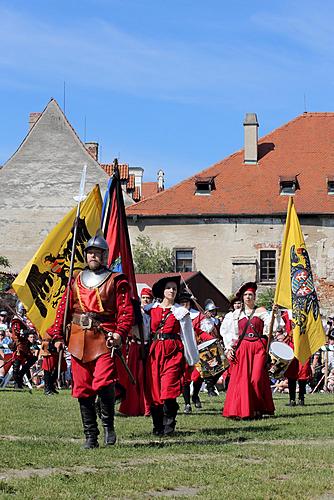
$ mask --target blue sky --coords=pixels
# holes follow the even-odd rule
[[[99,141],[102,162],[110,162],[115,158],[145,168],[144,181],[155,181],[157,169],[163,168],[168,187],[243,147],[243,119],[246,112],[257,112],[261,136],[303,112],[308,111],[333,111],[334,5],[333,1],[285,0],[276,1],[236,0],[129,0],[0,0],[0,94],[1,116],[0,165],[15,151],[26,133],[29,111],[42,111],[52,96],[63,106],[63,82],[66,81],[66,115],[83,140],[86,118],[86,140]]]

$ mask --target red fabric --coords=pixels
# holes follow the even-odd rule
[[[49,356],[44,356],[42,362],[42,369],[48,371],[52,372],[58,369],[58,362],[59,354],[57,353],[53,353]],[[62,372],[66,371],[67,367],[66,361],[64,357],[62,357],[61,368]]]
[[[200,373],[196,367],[195,367],[192,372],[191,377],[191,381],[195,383],[201,381],[199,380],[203,380],[200,374]]]
[[[184,386],[188,386],[191,384],[192,378],[192,373],[194,369],[194,367],[193,366],[189,366],[186,362],[185,364],[185,368],[183,376],[183,380],[182,385]]]
[[[151,289],[150,288],[146,288],[144,287],[141,291],[141,296],[148,296],[152,298],[153,300],[153,294]]]
[[[266,361],[267,357],[266,348],[267,340],[263,338],[254,338],[250,340],[243,338],[236,354],[236,360],[230,364],[230,379],[223,411],[223,417],[253,418],[258,414],[273,414],[275,410],[270,386],[270,382],[266,366]],[[264,325],[262,320],[257,317],[252,317],[252,323],[260,335],[262,334]],[[239,336],[242,332],[247,320],[248,319],[244,318],[239,321]],[[247,332],[252,333],[253,331],[249,325]]]
[[[298,362],[298,380],[309,380],[312,376],[310,359],[303,364],[300,362]]]
[[[128,377],[122,383],[126,390],[126,398],[120,403],[119,411],[124,414],[130,416],[134,416],[149,415],[150,411],[144,389],[145,385],[145,378],[144,367],[142,359],[142,349],[140,344],[135,341],[131,341],[128,354],[127,361],[129,367],[136,381],[135,385],[132,384]]]
[[[183,345],[180,338],[175,339],[157,340],[152,343],[150,350],[147,366],[147,375],[149,391],[149,402],[158,405],[163,404],[166,399],[175,399],[181,394],[182,380],[185,364]],[[158,306],[149,311],[151,318],[151,330],[153,333],[157,330],[162,318],[166,316],[170,309],[164,309]],[[173,314],[170,314],[165,323],[160,329],[161,333],[178,334],[180,331],[180,324]]]
[[[95,360],[87,363],[83,363],[74,357],[71,357],[72,363],[72,370],[73,380],[72,395],[76,398],[84,398],[91,397],[104,387],[116,382],[117,376],[114,360],[109,353],[107,353],[100,356]]]
[[[308,380],[312,375],[311,369],[310,360],[307,361],[303,364],[300,363],[297,358],[294,358],[285,373],[285,377],[295,380]],[[294,350],[294,345],[292,331],[292,323],[288,316],[288,312],[284,311],[282,314],[282,318],[284,321],[286,330],[288,335],[284,341]]]

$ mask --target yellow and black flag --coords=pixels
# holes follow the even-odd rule
[[[67,286],[70,266],[73,237],[73,228],[77,209],[75,206],[49,234],[36,253],[19,274],[12,285],[19,298],[27,309],[27,315],[34,326],[42,338],[46,331],[54,322],[58,304]],[[74,270],[84,268],[85,264],[83,252],[86,243],[96,232],[100,226],[102,207],[102,200],[99,186],[96,185],[81,205],[80,216],[78,223],[77,241],[75,253]]]
[[[310,261],[294,204],[291,196],[289,202],[281,255],[280,267],[274,302],[285,308],[292,310],[292,321],[295,357],[303,363],[325,343],[326,339],[321,319],[318,299],[313,280]]]

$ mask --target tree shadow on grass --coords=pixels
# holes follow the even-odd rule
[[[281,418],[287,418],[291,419],[296,418],[300,418],[308,416],[322,415],[331,416],[331,413],[324,411],[322,412],[316,412],[308,413],[304,412],[296,413],[290,413],[277,415],[274,417],[278,419]]]
[[[185,445],[189,446],[193,446],[193,445],[202,447],[222,445],[227,445],[232,444],[243,443],[248,440],[244,437],[219,439],[216,438],[211,440],[207,439],[196,439],[192,440],[176,439],[179,437],[179,433],[175,433],[174,438],[166,438],[164,437],[149,441],[145,442],[134,442],[131,444],[122,444],[123,447],[140,448],[145,448],[150,447],[159,448],[180,446],[184,447]]]
[[[280,427],[275,425],[270,427],[266,426],[244,426],[246,427],[241,426],[224,428],[210,428],[200,429],[200,432],[209,436],[212,435],[223,435],[235,432],[256,433],[261,433],[271,431],[269,432],[275,431],[280,429]]]

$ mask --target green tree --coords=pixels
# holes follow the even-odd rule
[[[0,256],[0,292],[4,290],[7,286],[11,285],[12,281],[13,281],[14,277],[3,274],[1,273],[5,272],[2,269],[10,268],[10,264],[8,259],[6,257]]]
[[[260,306],[264,307],[268,310],[271,310],[273,305],[275,293],[275,288],[268,288],[262,292],[257,295],[256,300],[256,305],[260,307]]]
[[[135,270],[136,273],[155,273],[174,272],[174,263],[173,252],[168,248],[164,246],[159,242],[153,244],[149,236],[138,236],[133,247],[133,254]]]

